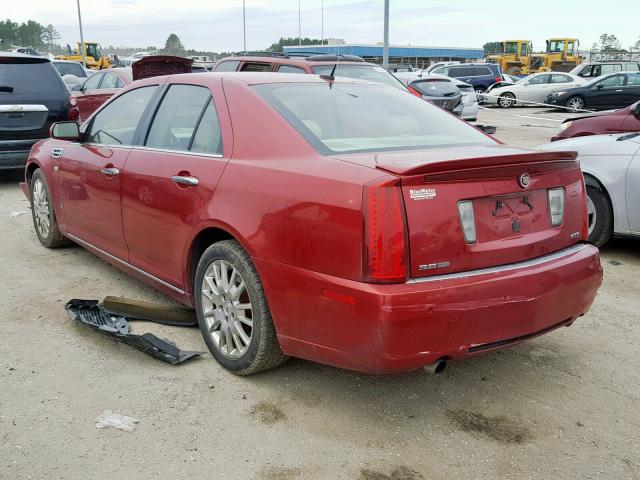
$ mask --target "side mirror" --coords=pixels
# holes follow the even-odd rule
[[[73,141],[79,141],[81,138],[81,136],[78,123],[74,121],[66,121],[62,122],[57,122],[52,125],[50,131],[50,137],[55,139]]]
[[[604,86],[603,84],[599,84],[595,87],[599,90],[601,90],[605,87]]]
[[[633,114],[636,118],[640,120],[640,101],[637,105],[636,103],[635,109],[633,110]]]

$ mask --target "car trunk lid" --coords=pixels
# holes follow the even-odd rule
[[[137,80],[157,76],[178,74],[185,73],[190,73],[193,62],[193,60],[185,58],[172,56],[146,56],[132,64],[132,70],[133,80]]]

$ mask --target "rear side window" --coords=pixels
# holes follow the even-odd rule
[[[224,61],[220,62],[215,66],[214,71],[219,72],[229,72],[236,71],[238,66],[240,62],[239,61],[235,61],[229,60],[231,61]]]
[[[603,75],[611,73],[622,70],[622,65],[620,64],[605,64],[601,65],[601,75]]]
[[[424,80],[411,83],[411,86],[424,95],[437,97],[448,96],[453,96],[459,93],[459,89],[450,81],[446,80]]]
[[[208,88],[199,86],[174,84],[169,88],[155,114],[145,143],[146,146],[165,150],[188,151],[191,144],[191,140],[198,124],[211,100],[211,94]]]
[[[100,87],[102,89],[117,88],[121,88],[124,86],[122,82],[117,75],[111,73],[107,73],[104,77],[103,81]]]
[[[127,92],[116,98],[96,114],[85,137],[86,142],[112,146],[127,145],[132,145],[134,136],[139,122],[145,110],[157,87],[153,86],[146,86]]]
[[[276,70],[280,73],[297,73],[306,74],[306,72],[303,68],[287,65],[282,65]]]
[[[87,79],[83,85],[83,90],[90,90],[97,89],[104,74],[100,73],[98,73]]]
[[[249,72],[267,72],[271,71],[272,67],[271,63],[253,62],[245,62],[241,67],[240,71]]]
[[[573,81],[574,80],[570,77],[566,75],[556,74],[552,74],[551,77],[551,82],[549,83],[569,83]]]
[[[213,101],[212,99],[206,108],[197,128],[190,147],[190,151],[197,153],[210,154],[222,154],[222,142],[221,131],[219,122]]]
[[[67,91],[58,73],[52,64],[48,62],[30,63],[0,63],[0,97],[5,92],[16,94],[43,94],[55,92]]]

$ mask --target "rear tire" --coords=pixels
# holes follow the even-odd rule
[[[498,105],[502,108],[509,108],[515,105],[515,96],[511,93],[504,93],[502,94],[501,94],[497,101]]]
[[[31,178],[30,187],[30,199],[34,228],[37,236],[41,244],[47,248],[57,248],[68,245],[72,243],[60,233],[57,223],[57,220],[51,199],[50,191],[44,174],[41,169],[37,168],[34,172]]]
[[[613,230],[613,213],[611,203],[607,193],[593,186],[587,186],[587,201],[589,222],[588,241],[596,246],[601,247],[611,238]]]
[[[205,341],[213,357],[226,369],[237,375],[250,375],[274,367],[286,361],[288,357],[281,351],[263,287],[258,274],[247,252],[234,240],[224,240],[210,246],[203,254],[198,264],[194,284],[194,297],[199,326]]]

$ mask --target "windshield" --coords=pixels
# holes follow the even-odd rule
[[[529,75],[521,79],[519,79],[512,77],[512,81],[514,79],[516,80],[516,84],[522,84],[527,82],[532,79],[533,75]]]
[[[98,44],[87,44],[86,47],[86,55],[90,57],[92,57],[96,60],[100,59],[102,55],[101,54],[100,45]]]
[[[56,69],[57,69],[61,76],[68,74],[74,75],[78,77],[86,77],[87,75],[84,69],[81,64],[70,62],[72,63],[60,62],[52,62]]]
[[[388,72],[382,67],[374,65],[365,65],[343,64],[338,63],[334,75],[336,76],[360,79],[382,83],[405,90],[404,85],[395,77]],[[321,75],[330,75],[335,65],[329,64],[327,65],[318,65],[311,68],[313,73]]]
[[[11,89],[11,93],[16,94],[44,94],[66,90],[58,74],[49,62],[39,62],[37,63],[0,63],[0,86],[5,90]],[[4,95],[0,89],[0,98]]]
[[[504,48],[504,53],[507,54],[517,54],[518,52],[518,44],[515,42],[506,42]]]
[[[491,139],[450,114],[407,92],[381,85],[363,84],[318,83],[302,84],[289,83],[258,85],[254,87],[262,97],[293,125],[300,134],[323,154],[383,151],[388,150],[420,149],[436,147],[487,144],[495,144]]]

